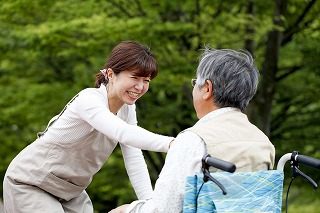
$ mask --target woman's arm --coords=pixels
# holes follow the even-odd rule
[[[112,139],[118,141],[123,144],[135,147],[143,150],[147,150],[159,152],[168,152],[170,142],[175,138],[161,135],[153,133],[142,128],[137,126],[128,124],[109,111],[109,110],[103,100],[96,95],[92,93],[86,93],[84,94],[80,94],[76,100],[78,115],[79,113],[80,118],[84,120],[97,130]]]
[[[143,154],[141,150],[133,147],[121,144],[120,143],[120,147],[121,147],[124,160],[126,169],[131,183],[139,200],[142,199],[150,199],[152,195],[152,191],[153,192],[149,174],[145,160]]]

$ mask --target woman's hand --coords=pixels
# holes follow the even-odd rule
[[[111,213],[125,213],[126,210],[129,205],[130,204],[125,204],[123,205],[118,207],[108,212]]]

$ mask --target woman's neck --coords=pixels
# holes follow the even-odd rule
[[[117,114],[117,113],[124,104],[123,102],[119,100],[116,96],[115,97],[109,89],[108,88],[108,84],[106,89],[108,94],[108,103],[110,112],[114,113],[112,114]]]
[[[111,111],[113,114],[117,114],[117,113],[124,104],[123,103],[119,103],[118,101],[118,103],[111,98],[108,97],[108,101],[110,113]]]

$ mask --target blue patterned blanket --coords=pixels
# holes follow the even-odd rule
[[[203,174],[188,177],[186,184],[183,211],[185,213],[213,213],[233,213],[244,212],[249,213],[253,212],[258,213],[281,213],[283,182],[284,176],[283,171],[273,170],[268,171],[252,172],[239,172],[231,173],[223,172],[211,173],[211,176],[220,182],[224,186],[227,191],[227,195],[223,195],[222,191],[216,184],[211,181],[209,181],[203,184]]]

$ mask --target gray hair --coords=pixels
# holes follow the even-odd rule
[[[211,80],[213,87],[214,104],[221,108],[226,107],[234,107],[244,111],[255,94],[257,89],[259,78],[259,72],[255,66],[253,58],[249,52],[244,50],[238,51],[227,49],[216,50],[206,46],[202,55],[201,56],[199,65],[196,72],[197,74],[197,84],[200,88],[205,84],[206,80]]]

